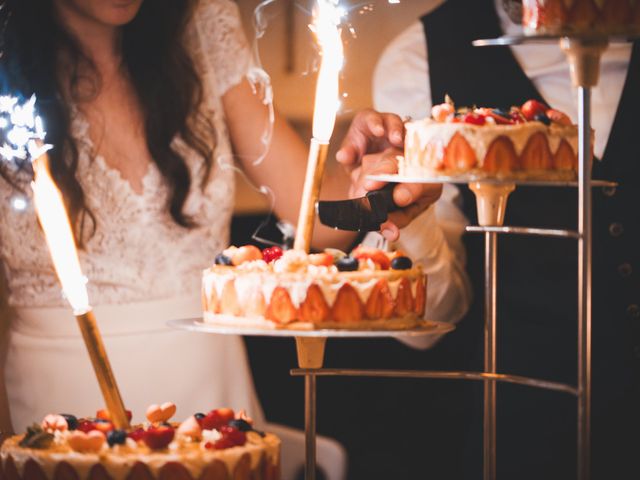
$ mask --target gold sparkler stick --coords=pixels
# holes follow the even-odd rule
[[[329,143],[321,143],[314,138],[312,138],[309,151],[306,175],[305,180],[294,245],[294,249],[309,251],[312,237],[315,220],[315,206],[318,200],[320,190],[328,151]]]
[[[84,313],[75,315],[78,325],[80,329],[96,375],[107,409],[110,414],[111,419],[116,429],[129,429],[129,424],[125,408],[100,334],[92,309]]]

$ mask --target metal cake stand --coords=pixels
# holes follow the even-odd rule
[[[305,480],[315,480],[316,464],[316,377],[323,376],[391,377],[472,380],[484,382],[483,445],[483,480],[495,480],[496,473],[496,382],[513,383],[566,393],[577,397],[577,456],[578,479],[590,480],[591,343],[592,186],[615,186],[611,183],[591,180],[591,88],[598,83],[600,57],[611,41],[629,41],[636,37],[631,34],[612,37],[569,36],[511,36],[473,42],[477,46],[506,46],[527,43],[558,42],[567,55],[571,68],[572,80],[579,92],[579,165],[577,181],[498,179],[462,177],[411,178],[396,176],[377,176],[372,178],[390,182],[429,183],[467,183],[477,196],[479,225],[467,227],[467,232],[485,234],[485,285],[484,372],[446,371],[322,369],[326,338],[335,337],[368,338],[437,335],[445,333],[454,327],[428,322],[414,330],[396,331],[293,330],[258,328],[237,328],[224,325],[216,326],[202,323],[199,319],[187,319],[170,322],[172,327],[208,333],[243,335],[290,336],[296,339],[299,368],[291,371],[292,376],[305,376],[305,435],[306,443]],[[574,238],[578,243],[578,333],[578,367],[577,386],[522,376],[502,374],[497,372],[497,238],[498,234],[516,234]],[[517,186],[537,187],[542,186],[578,187],[578,230],[570,230],[504,226],[503,222],[508,196]]]
[[[495,178],[473,175],[464,175],[449,177],[404,177],[397,175],[381,175],[368,178],[387,182],[468,184],[476,196],[480,226],[468,226],[466,232],[485,234],[485,269],[484,310],[485,322],[484,345],[484,371],[469,375],[469,372],[450,372],[444,377],[441,372],[416,372],[406,375],[402,372],[358,372],[362,375],[389,376],[395,375],[429,378],[448,378],[484,380],[483,443],[483,480],[496,480],[496,381],[505,381],[568,393],[577,397],[577,471],[579,480],[590,480],[591,436],[591,395],[592,275],[592,187],[616,187],[615,183],[591,179],[591,90],[598,82],[601,56],[610,43],[628,42],[638,38],[637,32],[608,37],[584,35],[568,36],[541,35],[537,36],[505,36],[495,39],[476,40],[474,46],[508,46],[529,43],[558,43],[567,56],[570,65],[572,81],[578,92],[579,167],[577,181],[545,179]],[[578,270],[577,275],[578,297],[578,359],[577,386],[524,377],[498,374],[497,367],[497,234],[514,234],[574,238],[578,243]],[[578,187],[578,229],[572,230],[504,226],[503,222],[508,196],[517,186],[533,187],[548,186]]]
[[[579,180],[551,179],[535,179],[502,177],[498,178],[471,174],[463,174],[452,176],[432,176],[426,177],[410,176],[394,174],[382,174],[380,175],[369,175],[366,179],[396,183],[411,183],[434,184],[448,183],[453,184],[468,184],[476,182],[480,182],[490,185],[512,185],[528,187],[579,187]],[[614,182],[601,180],[591,180],[591,187],[615,187],[618,185]]]
[[[577,385],[573,387],[577,402],[577,474],[579,480],[590,480],[591,438],[592,286],[592,187],[599,185],[592,179],[591,107],[591,88],[597,85],[599,78],[601,56],[611,42],[628,42],[637,37],[637,31],[608,37],[584,35],[564,36],[543,35],[539,36],[505,36],[495,39],[476,40],[474,46],[506,46],[530,43],[558,42],[569,62],[572,82],[578,91],[579,158],[578,179],[578,232],[565,232],[578,241],[578,270],[577,275],[578,299],[578,358]],[[497,233],[524,233],[485,229],[485,371],[496,372],[496,291]],[[485,382],[484,427],[484,480],[496,479],[496,397],[495,382]],[[559,232],[551,230],[547,233],[554,236]],[[544,234],[544,229],[539,231],[526,233]],[[482,232],[483,228],[474,228],[473,232]]]
[[[366,329],[356,330],[334,329],[310,329],[268,328],[257,326],[246,326],[218,324],[204,321],[200,318],[190,318],[168,321],[167,325],[174,328],[197,332],[233,335],[314,338],[412,338],[443,334],[451,331],[455,328],[453,324],[426,320],[421,322],[413,328],[405,329],[370,330]]]

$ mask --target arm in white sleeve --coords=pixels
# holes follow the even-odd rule
[[[456,323],[465,315],[471,303],[471,286],[465,269],[466,261],[465,252],[461,237],[468,222],[459,206],[459,191],[454,185],[445,185],[442,196],[435,204],[402,230],[396,246],[417,262],[421,264],[428,276],[426,319]],[[375,69],[373,85],[374,104],[376,109],[418,119],[429,115],[432,106],[428,73],[427,50],[422,22],[416,22],[392,42],[384,51]],[[402,341],[415,348],[427,348],[435,344],[440,337],[407,338]]]
[[[468,222],[458,206],[459,192],[454,185],[444,185],[443,194],[436,204],[423,213],[410,224],[400,231],[400,237],[395,246],[404,252],[417,263],[421,264],[428,277],[425,319],[444,322],[457,323],[466,313],[472,301],[472,291],[466,269],[466,256],[462,239],[462,235]],[[415,348],[429,348],[439,340],[441,336],[422,337],[401,339],[403,342]]]

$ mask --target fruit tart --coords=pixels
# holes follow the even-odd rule
[[[405,153],[399,160],[399,174],[403,176],[423,177],[467,175],[480,179],[489,177],[552,180],[573,180],[577,177],[578,155],[578,128],[567,115],[536,100],[530,100],[519,106],[513,106],[508,109],[481,107],[469,107],[457,108],[448,96],[446,102],[433,107],[431,118],[406,123]]]
[[[238,326],[297,329],[335,328],[340,329],[400,329],[416,327],[425,312],[427,279],[421,268],[401,252],[388,252],[360,245],[348,255],[338,250],[328,249],[321,253],[308,254],[298,250],[283,250],[279,247],[271,247],[261,250],[254,246],[229,247],[216,257],[214,265],[202,273],[202,297],[205,322]]]
[[[147,422],[125,431],[116,429],[110,420],[108,412],[100,410],[95,417],[81,418],[68,414],[48,414],[39,424],[35,424],[24,434],[8,438],[0,449],[0,478],[7,480],[157,480],[161,479],[184,480],[279,480],[279,439],[273,435],[255,430],[249,417],[242,412],[236,413],[228,408],[215,409],[207,413],[196,413],[182,422],[172,422],[171,418],[176,411],[175,405],[168,402],[161,405],[151,405],[147,411]]]

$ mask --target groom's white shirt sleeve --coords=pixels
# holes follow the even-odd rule
[[[401,236],[395,247],[404,251],[409,256],[421,264],[428,276],[426,319],[454,323],[458,322],[465,314],[471,302],[471,289],[465,269],[465,251],[461,237],[468,222],[459,207],[460,197],[458,189],[452,185],[445,185],[442,196],[436,203],[401,231]],[[422,23],[416,22],[393,41],[383,53],[375,70],[373,84],[374,105],[377,110],[396,113],[402,116],[416,119],[426,117],[431,111],[431,94],[429,86],[426,46]],[[416,348],[429,348],[441,337],[403,338],[405,343]]]

